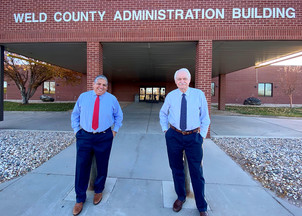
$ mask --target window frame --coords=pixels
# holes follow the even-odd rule
[[[211,96],[215,96],[215,82],[211,82]]]
[[[273,97],[273,83],[258,83],[258,96],[261,97]],[[262,90],[263,88],[263,93],[259,93],[260,90],[260,85],[263,85],[263,87],[261,87]],[[270,86],[270,89],[268,89],[268,86]],[[270,95],[269,93],[270,90]]]
[[[56,87],[55,89],[56,85],[56,82],[54,81],[47,81],[43,83],[43,94],[50,94],[54,95],[56,92]],[[45,91],[45,85],[47,83],[48,84],[48,88],[46,88],[47,89],[49,90],[47,91]],[[54,91],[51,90],[51,85],[53,82]]]
[[[3,91],[5,95],[7,92],[7,85],[8,85],[7,81],[4,81],[3,86]]]
[[[139,100],[140,102],[147,101],[154,101],[158,102],[159,101],[163,101],[166,95],[165,96],[166,91],[166,87],[160,86],[141,86],[139,89],[140,94],[139,95]],[[149,91],[146,90],[148,89]]]

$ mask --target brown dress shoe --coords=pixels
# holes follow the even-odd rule
[[[102,199],[102,193],[96,193],[95,192],[93,201],[94,205],[96,205],[100,203]]]
[[[185,201],[186,200],[182,201],[181,201],[177,199],[174,203],[173,206],[173,211],[178,212],[182,209],[182,206]]]
[[[83,208],[83,202],[79,202],[81,203],[76,203],[73,209],[73,214],[74,216],[79,215]]]
[[[206,212],[200,212],[200,216],[208,216],[208,213]]]

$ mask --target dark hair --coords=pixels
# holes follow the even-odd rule
[[[94,83],[96,83],[98,79],[102,79],[105,80],[107,85],[108,85],[108,78],[107,80],[106,76],[102,75],[98,75],[94,80]]]

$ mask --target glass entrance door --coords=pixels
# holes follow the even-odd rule
[[[147,101],[151,102],[153,99],[153,94],[152,87],[148,87],[147,89],[146,87],[146,96],[145,101]]]
[[[165,87],[140,87],[140,92],[139,101],[154,102],[164,101],[165,95]]]

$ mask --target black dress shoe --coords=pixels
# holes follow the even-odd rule
[[[182,209],[182,206],[185,201],[186,200],[182,201],[181,201],[177,199],[174,203],[173,206],[173,211],[178,212]]]

